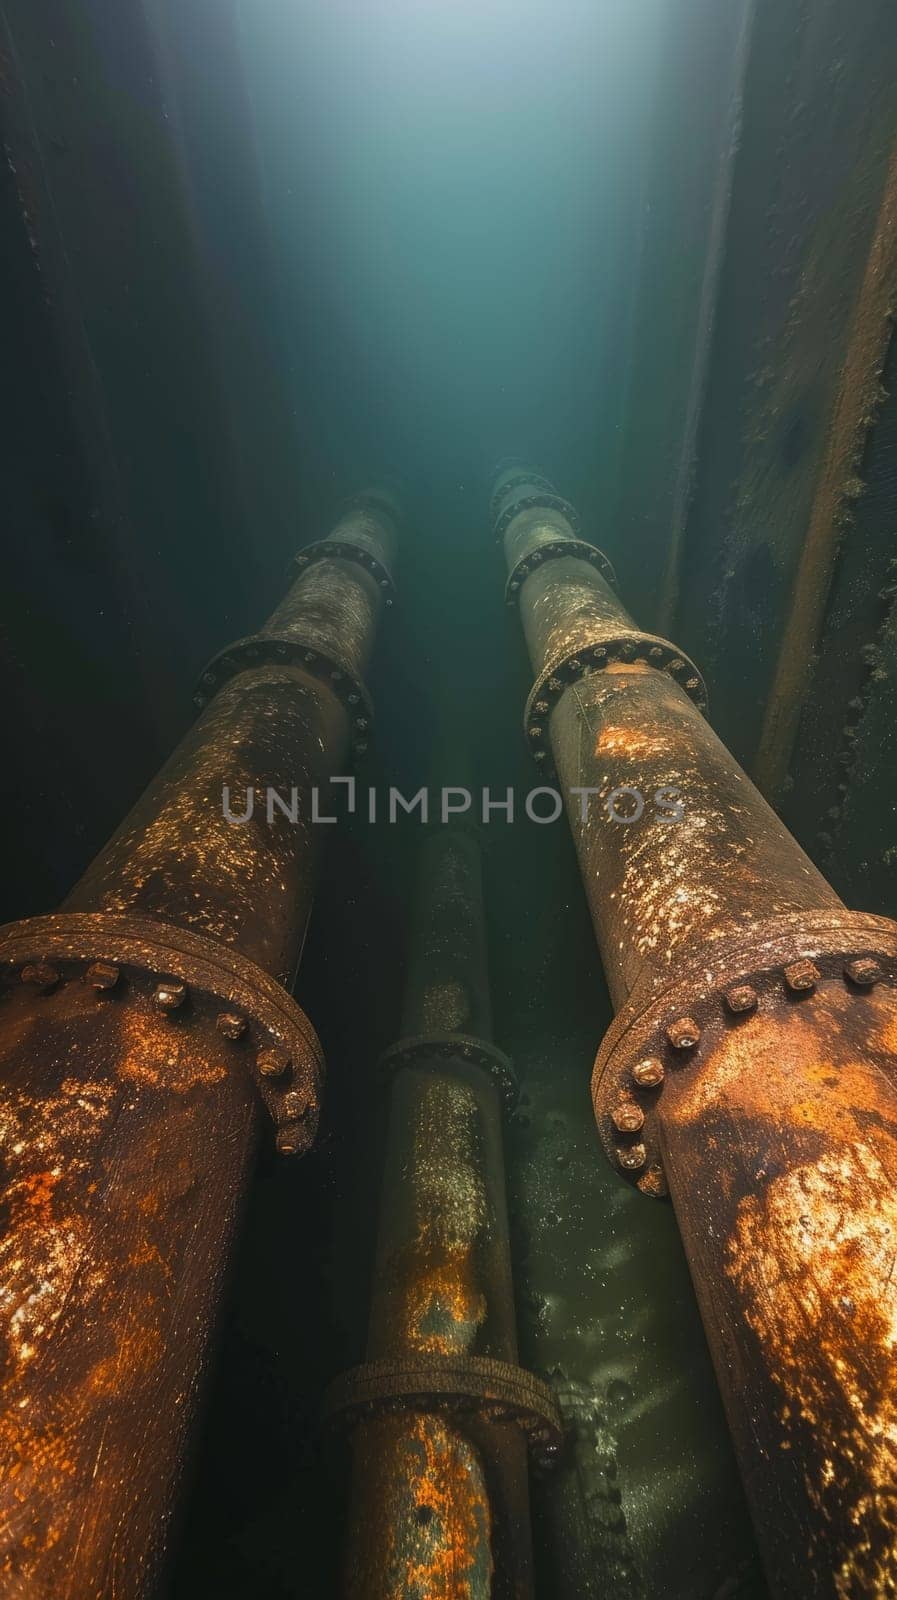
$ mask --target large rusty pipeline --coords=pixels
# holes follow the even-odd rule
[[[299,1154],[313,1142],[324,1066],[314,1030],[287,991],[297,969],[313,895],[319,829],[312,824],[311,791],[340,773],[351,743],[364,744],[369,718],[363,675],[388,586],[396,517],[388,499],[373,493],[350,507],[327,542],[301,551],[290,592],[260,633],[229,648],[203,674],[195,726],[57,914],[11,925],[0,932],[0,1089],[4,1206],[0,1245],[4,1382],[0,1426],[0,1588],[24,1600],[145,1595],[157,1574],[264,1107],[268,1107],[282,1152]],[[283,805],[267,806],[268,789],[297,802],[295,821]],[[236,823],[225,816],[224,788],[230,792]]]
[[[353,1486],[348,1530],[345,1591],[350,1600],[491,1600],[526,1600],[532,1593],[526,1440],[547,1455],[560,1445],[559,1421],[550,1389],[518,1367],[500,1124],[502,1101],[513,1101],[513,1075],[507,1059],[492,1045],[478,841],[457,827],[435,828],[424,841],[400,1040],[384,1057],[390,1096],[386,1161],[366,1363],[337,1381],[329,1400],[329,1412],[353,1423]]]
[[[508,600],[518,603],[536,681],[527,706],[526,733],[545,779],[563,791],[589,905],[617,1015],[594,1066],[593,1101],[602,1141],[621,1173],[648,1195],[672,1195],[773,1592],[783,1596],[855,1597],[897,1595],[897,1390],[892,1379],[897,1336],[897,924],[848,911],[705,722],[701,674],[673,644],[641,632],[617,600],[606,558],[578,540],[574,515],[546,481],[518,468],[500,478],[492,506],[509,567]]]

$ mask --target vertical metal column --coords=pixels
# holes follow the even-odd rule
[[[549,1458],[560,1442],[558,1415],[548,1387],[518,1367],[505,1194],[500,1116],[502,1100],[514,1102],[511,1065],[492,1042],[478,846],[475,836],[454,826],[434,829],[423,846],[419,898],[413,929],[400,1042],[383,1059],[390,1083],[390,1120],[366,1364],[337,1381],[328,1400],[331,1414],[354,1423],[354,1467],[345,1592],[353,1600],[482,1600],[502,1596],[523,1600],[532,1594],[526,1439]]]
[[[384,497],[372,494],[349,509],[328,541],[299,552],[298,577],[260,634],[231,646],[206,670],[197,699],[205,712],[57,914],[10,925],[0,933],[0,1094],[4,1211],[0,1240],[0,1324],[5,1361],[0,1418],[0,1572],[4,1594],[38,1599],[108,1594],[127,1600],[146,1593],[158,1568],[253,1153],[262,1100],[276,1123],[279,1149],[300,1154],[314,1140],[324,1064],[312,1027],[289,995],[312,902],[320,830],[312,826],[311,791],[339,773],[351,743],[364,744],[370,719],[363,676],[384,597],[389,596],[395,513]],[[268,806],[269,785],[285,803]],[[236,817],[225,817],[224,788]]]
[[[897,925],[847,911],[702,718],[704,688],[698,669],[668,641],[640,632],[613,592],[607,559],[577,539],[575,516],[549,484],[519,470],[503,474],[492,505],[509,567],[508,599],[518,602],[536,679],[527,707],[525,732],[546,779],[563,790],[591,913],[618,1016],[598,1054],[592,1086],[596,1117],[605,1147],[617,1167],[647,1195],[671,1192],[774,1593],[791,1596],[875,1596],[892,1592],[897,1571],[897,1402],[892,1374],[897,1334],[897,1086]]]

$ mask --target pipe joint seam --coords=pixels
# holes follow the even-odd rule
[[[514,500],[501,512],[494,525],[494,533],[497,542],[501,542],[508,527],[522,512],[533,509],[543,509],[557,511],[563,516],[575,535],[580,531],[581,523],[578,511],[571,503],[551,490],[550,486],[545,492],[540,491],[535,494],[525,494]],[[527,478],[527,485],[532,484],[532,479]]]
[[[544,474],[529,471],[522,469],[504,480],[499,472],[490,500],[490,520],[494,524],[497,518],[502,500],[515,491],[525,487],[530,490],[543,491],[553,496],[557,493],[555,485]]]
[[[447,1071],[477,1067],[494,1083],[505,1111],[510,1112],[516,1104],[518,1095],[518,1082],[510,1059],[492,1043],[471,1035],[460,1033],[423,1035],[401,1039],[386,1050],[379,1060],[377,1074],[384,1086],[391,1082],[397,1072],[404,1068],[419,1070],[433,1069]]]
[[[808,1005],[833,987],[854,996],[858,1007],[876,983],[897,986],[897,923],[882,917],[836,910],[816,913],[793,913],[713,941],[693,960],[678,969],[674,982],[645,996],[637,988],[612,1025],[599,1049],[592,1077],[592,1100],[602,1144],[613,1164],[644,1194],[659,1198],[667,1193],[658,1123],[665,1083],[674,1075],[701,1073],[725,1035],[759,1015],[783,1015],[791,1005]]]
[[[236,641],[213,657],[201,674],[193,702],[198,711],[203,711],[223,685],[243,671],[259,668],[288,666],[297,667],[328,687],[343,706],[348,717],[353,756],[361,756],[367,752],[373,723],[373,705],[366,686],[338,657],[297,636],[260,633]]]
[[[552,712],[566,690],[586,677],[612,666],[645,666],[671,677],[689,696],[703,713],[707,706],[707,690],[702,676],[695,663],[667,639],[631,629],[611,637],[594,637],[590,632],[548,662],[535,681],[527,700],[524,717],[524,729],[528,744],[536,760],[548,763],[549,755],[548,731]]]
[[[555,1464],[564,1441],[564,1427],[554,1393],[548,1384],[518,1365],[490,1357],[429,1355],[366,1362],[338,1376],[325,1393],[321,1416],[326,1428],[347,1430],[376,1413],[416,1410],[446,1414],[461,1421],[466,1417],[497,1425],[513,1424],[522,1429],[537,1465],[545,1467]]]
[[[142,1019],[163,1018],[175,1046],[188,1034],[191,1056],[215,1056],[248,1073],[276,1129],[277,1149],[284,1154],[303,1154],[311,1147],[317,1130],[325,1061],[318,1038],[306,1015],[277,980],[234,948],[155,917],[100,912],[52,914],[0,927],[0,995],[7,1001],[15,991],[31,991],[29,1017],[40,1020],[41,1007],[67,994],[65,1031],[76,1041],[89,1033],[96,1007],[126,1007],[133,1037],[141,1037]],[[165,1087],[166,1062],[159,1062],[158,1079]]]
[[[557,559],[576,559],[585,561],[594,567],[610,586],[616,587],[616,577],[614,569],[608,557],[594,545],[572,538],[560,538],[554,541],[537,546],[524,555],[515,565],[509,574],[505,591],[505,604],[512,607],[517,601],[524,581],[535,568],[549,561]]]
[[[302,547],[291,560],[290,569],[293,575],[301,575],[315,562],[322,559],[343,560],[354,563],[370,574],[383,594],[385,607],[393,607],[396,592],[394,580],[388,566],[364,546],[340,539],[328,538]]]

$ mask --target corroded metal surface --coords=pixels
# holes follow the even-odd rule
[[[3,1135],[5,1214],[0,1240],[0,1329],[5,1359],[0,1439],[0,1570],[4,1595],[52,1600],[63,1594],[138,1598],[155,1582],[255,1146],[262,1100],[276,1117],[281,1151],[306,1149],[316,1127],[323,1064],[313,1030],[286,991],[297,969],[313,897],[319,829],[313,827],[312,790],[340,772],[349,742],[349,716],[333,685],[297,662],[246,661],[220,692],[56,915],[13,925],[0,935],[0,1123]],[[357,563],[335,561],[309,607],[322,651],[366,662],[381,593]],[[300,631],[305,578],[299,578],[285,608]],[[266,802],[269,788],[296,804],[295,816]]]
[[[383,593],[385,606],[390,607],[394,603],[395,589],[389,569],[378,555],[374,554],[370,547],[370,542],[352,542],[331,538],[302,547],[292,561],[293,570],[301,572],[318,560],[334,557],[353,561],[369,572]]]
[[[431,1072],[402,1070],[394,1079],[381,1215],[381,1232],[375,1272],[376,1291],[369,1324],[368,1355],[374,1360],[404,1349],[443,1355],[462,1353],[494,1355],[510,1361],[517,1355],[505,1208],[499,1107],[494,1087],[473,1067],[463,1076],[435,1063]]]
[[[598,1053],[591,1085],[597,1125],[610,1158],[644,1191],[653,1194],[666,1192],[662,1174],[661,1126],[666,1110],[666,1088],[672,1078],[690,1074],[712,1042],[756,1015],[788,1014],[795,999],[807,998],[824,982],[834,982],[859,1001],[881,980],[897,981],[897,927],[886,919],[837,911],[789,914],[716,938],[691,959],[685,957],[668,983],[649,973],[621,1008]]]
[[[550,1386],[516,1364],[491,1357],[435,1353],[432,1349],[423,1354],[369,1361],[342,1375],[326,1391],[324,1413],[327,1420],[344,1428],[356,1425],[373,1412],[381,1414],[416,1409],[453,1418],[462,1428],[470,1422],[512,1423],[524,1432],[535,1459],[542,1466],[553,1466],[563,1445],[563,1429],[557,1403]]]
[[[361,1492],[356,1496],[355,1518],[346,1571],[345,1593],[349,1600],[364,1600],[372,1594],[395,1600],[427,1596],[431,1600],[490,1600],[493,1590],[492,1511],[485,1471],[475,1444],[448,1421],[430,1412],[408,1412],[362,1423],[355,1436],[355,1468]]]
[[[855,1598],[893,1593],[897,1567],[891,1370],[897,1310],[897,1226],[891,1192],[897,1130],[897,925],[850,913],[722,746],[683,689],[646,660],[611,664],[562,688],[548,714],[548,726],[602,957],[619,1014],[597,1059],[594,1089],[598,1126],[617,1167],[649,1195],[671,1191],[774,1593]],[[567,585],[572,619],[581,612],[581,573],[558,561],[525,579],[520,604],[535,673],[540,675],[564,618]],[[629,808],[605,804],[610,795],[628,796]],[[675,795],[676,807],[651,803]]]
[[[390,515],[378,503],[365,501],[345,514],[327,541],[311,547],[311,556],[296,558],[297,578],[260,632],[231,644],[208,662],[194,696],[196,706],[202,710],[229,680],[255,666],[293,665],[325,686],[345,710],[353,749],[359,754],[367,750],[373,710],[364,683],[381,609],[392,602],[392,586],[389,564],[396,542]]]
[[[429,1071],[437,1061],[462,1069],[472,1063],[493,1080],[506,1110],[513,1110],[518,1094],[517,1078],[511,1060],[490,1041],[469,1034],[443,1032],[438,1034],[406,1035],[383,1053],[378,1064],[378,1073],[385,1081],[402,1068],[420,1066]]]
[[[492,498],[491,507],[496,539],[503,539],[511,522],[516,520],[521,513],[536,514],[537,518],[547,517],[549,524],[556,517],[563,520],[568,528],[578,529],[578,514],[574,506],[560,496],[549,481],[537,473],[511,469],[498,476]]]
[[[886,394],[880,379],[893,333],[894,285],[897,274],[897,143],[892,148],[876,223],[846,340],[843,366],[834,400],[827,449],[820,466],[760,736],[756,762],[757,781],[772,798],[780,795],[791,762],[798,724],[812,674],[814,654],[818,649],[840,541],[853,519],[853,506],[865,488],[861,475],[867,439]]]
[[[347,747],[346,715],[331,691],[298,668],[282,666],[247,670],[226,684],[65,901],[65,911],[145,912],[234,946],[285,983],[293,978],[312,902],[316,857],[323,831],[311,823],[311,787],[325,788],[331,775],[341,770]],[[277,805],[267,808],[269,787],[289,804],[294,787],[302,798],[296,822]],[[226,788],[233,815],[243,817],[252,794],[252,814],[245,823],[228,821],[223,803]]]
[[[847,679],[857,663],[850,636],[828,615],[816,640],[820,601],[829,584],[832,542],[841,543],[842,559],[859,544],[852,522],[869,489],[867,467],[876,446],[880,397],[876,377],[890,334],[888,311],[895,269],[886,262],[895,222],[888,187],[897,123],[893,86],[897,65],[895,13],[886,0],[871,0],[846,28],[842,0],[781,0],[757,6],[746,70],[725,248],[720,262],[696,446],[682,461],[686,492],[677,618],[668,624],[698,655],[712,681],[719,726],[745,766],[752,772],[773,682],[780,678],[765,748],[769,777],[782,774],[792,709],[810,651],[842,659]],[[630,474],[639,487],[625,494],[626,527],[639,530],[627,576],[627,592],[633,593],[647,506],[660,549],[674,512],[656,469],[671,436],[668,424],[657,426],[652,387],[664,395],[679,356],[673,340],[659,353],[655,324],[657,289],[650,283],[640,310],[640,369],[632,393]],[[832,730],[813,757],[834,785],[839,775],[835,738],[855,689],[843,685],[818,699]],[[694,175],[678,167],[670,230],[680,262],[695,259],[683,240],[681,203]],[[656,236],[657,267],[668,294],[681,294],[669,244]],[[642,606],[658,584],[652,562],[645,572]],[[886,548],[893,538],[893,494],[881,534]],[[707,83],[707,59],[695,55],[692,69]],[[661,142],[677,161],[680,141],[668,134]],[[708,190],[702,187],[701,227],[706,227]],[[778,649],[787,634],[786,657],[779,670]],[[646,462],[645,437],[658,441]],[[699,9],[692,26],[710,25]]]
[[[551,719],[550,736],[556,765],[568,789],[578,786],[594,791],[590,796],[568,795],[568,812],[595,928],[615,1004],[619,1005],[649,973],[668,974],[702,945],[747,924],[787,913],[840,907],[837,896],[739,768],[683,690],[663,674],[644,666],[621,664],[585,678],[561,696]],[[633,821],[620,821],[625,806],[608,809],[607,795],[630,788],[645,798],[644,812]],[[682,810],[677,820],[673,808],[677,800]]]
[[[466,1034],[487,1042],[492,1038],[492,1016],[483,915],[480,851],[476,835],[460,828],[436,827],[423,840],[420,847],[420,874],[414,938],[411,943],[404,993],[401,1026],[402,1037],[426,1034]]]
[[[890,985],[851,995],[837,979],[823,979],[812,996],[754,1015],[713,1042],[695,1070],[670,1079],[662,1124],[664,1163],[689,1258],[775,1592],[787,1595],[885,1596],[893,1593],[897,1568],[897,1505],[894,1494],[897,1429],[893,1375],[897,1296],[897,1216],[893,1176],[897,1159],[897,995]]]
[[[250,1171],[258,1122],[252,1079],[233,1064],[233,1046],[207,1017],[179,1018],[154,1007],[150,993],[99,989],[74,978],[43,993],[22,980],[3,985],[2,999],[0,1119],[4,1170],[4,1214],[0,1251],[0,1330],[3,1352],[3,1405],[0,1428],[0,1589],[23,1600],[56,1600],[59,1595],[141,1595],[149,1588],[179,1482],[225,1271]]]
[[[560,536],[556,527],[540,521],[533,531],[534,537],[527,539],[525,551],[509,573],[505,594],[507,605],[514,605],[522,582],[535,567],[547,560],[565,557],[580,559],[595,567],[611,585],[616,581],[612,564],[601,550],[583,541]]]
[[[469,1600],[501,1595],[523,1600],[532,1593],[525,1434],[558,1448],[557,1414],[548,1389],[518,1368],[503,1164],[500,1101],[490,1062],[480,1066],[476,1029],[488,1058],[491,1028],[478,846],[466,832],[440,828],[425,839],[403,1020],[419,1045],[423,1028],[440,1029],[438,1037],[403,1061],[401,1040],[391,1074],[389,1127],[366,1364],[337,1383],[336,1402],[361,1418],[354,1441],[354,1486],[348,1534],[347,1592],[356,1600],[396,1600],[413,1595]]]
[[[213,1029],[228,1042],[232,1067],[249,1075],[278,1130],[278,1147],[284,1152],[303,1153],[313,1141],[317,1129],[324,1064],[320,1043],[307,1017],[278,981],[237,951],[219,942],[155,918],[99,912],[38,917],[0,931],[0,975],[5,995],[18,984],[50,994],[69,982],[81,983],[100,998],[133,1011],[150,1009],[169,1017],[171,1043],[179,1045]]]

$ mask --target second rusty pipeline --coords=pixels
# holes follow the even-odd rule
[[[388,499],[373,493],[349,508],[327,541],[301,551],[289,592],[260,633],[231,646],[203,673],[194,727],[58,911],[0,929],[0,1127],[2,1131],[4,1216],[0,1239],[0,1320],[4,1365],[0,1434],[0,1588],[5,1596],[34,1600],[93,1595],[135,1600],[154,1589],[186,1456],[190,1431],[264,1110],[283,1153],[300,1154],[315,1138],[324,1066],[314,1030],[290,994],[313,901],[319,831],[311,825],[311,791],[342,771],[351,746],[365,743],[370,715],[363,679],[383,602],[390,596],[396,513]],[[297,819],[265,804],[268,789],[298,796]],[[243,821],[228,820],[225,789]]]
[[[645,1195],[672,1197],[746,1485],[772,1594],[844,1600],[897,1593],[897,1396],[893,1376],[897,1329],[897,924],[847,910],[705,720],[705,689],[699,670],[673,643],[641,631],[620,602],[606,556],[579,537],[576,513],[547,480],[521,466],[505,470],[496,484],[492,511],[508,569],[507,602],[519,610],[535,680],[526,711],[526,734],[543,779],[564,795],[591,915],[617,1015],[596,1059],[592,1088],[597,1124],[609,1158]]]
[[[382,1060],[390,1098],[387,1146],[366,1363],[336,1381],[328,1400],[330,1419],[352,1424],[353,1473],[343,1590],[349,1600],[402,1600],[413,1594],[443,1600],[530,1600],[532,1588],[528,1503],[527,1444],[547,1460],[560,1445],[560,1423],[550,1389],[518,1366],[502,1151],[501,1105],[514,1102],[511,1064],[493,1044],[484,934],[479,846],[474,834],[447,826],[430,832],[423,844],[400,1041]]]

